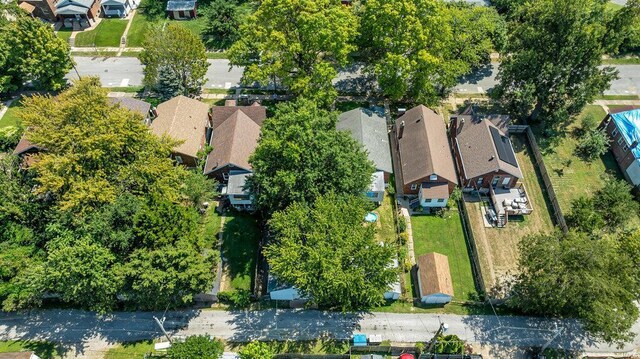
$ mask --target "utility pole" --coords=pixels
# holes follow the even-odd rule
[[[163,324],[165,319],[164,316],[161,322],[156,316],[153,316],[153,318],[156,322],[170,343],[172,343],[172,341],[170,337],[166,331],[165,330]]]
[[[556,322],[555,327],[555,332],[554,336],[545,343],[542,347],[540,351],[540,355],[542,355],[542,354],[553,341],[561,334],[564,329],[565,328],[558,328]]]
[[[438,337],[447,329],[447,325],[445,323],[441,322],[440,321],[440,326],[439,328],[432,339],[428,348],[426,352],[428,353],[432,353],[434,347]]]

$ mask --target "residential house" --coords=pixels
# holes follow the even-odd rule
[[[340,114],[337,124],[337,129],[349,132],[352,137],[357,141],[362,144],[367,153],[368,159],[376,166],[376,171],[372,177],[372,181],[369,189],[366,194],[369,199],[374,202],[381,203],[384,197],[385,183],[388,182],[393,171],[387,124],[381,109],[372,109],[359,108]]]
[[[394,126],[393,137],[393,150],[397,197],[409,199],[412,206],[421,206],[427,208],[446,207],[450,195],[457,185],[457,179],[445,126],[444,119],[436,112],[424,106],[420,105],[407,111],[399,118]]]
[[[30,167],[33,163],[35,159],[35,155],[43,149],[26,139],[25,134],[23,134],[21,138],[13,152],[13,155],[20,157],[20,167],[23,169]]]
[[[167,16],[171,19],[180,20],[196,18],[197,16],[197,2],[194,0],[168,0],[166,8]]]
[[[210,134],[211,123],[209,113],[209,105],[197,100],[180,95],[158,105],[157,110],[157,116],[151,123],[150,127],[152,132],[159,136],[166,135],[183,143],[176,146],[172,154],[172,158],[188,167],[196,167],[199,152],[205,149],[208,138]]]
[[[88,27],[91,22],[95,22],[98,18],[101,12],[100,0],[61,0],[55,4],[55,11],[57,20],[62,21],[66,26],[70,27],[72,22],[76,21],[79,22],[82,27]]]
[[[489,215],[491,221],[499,227],[503,227],[507,224],[509,215],[527,215],[534,211],[521,181],[523,177],[508,131],[509,117],[502,115],[487,115],[479,114],[471,107],[462,113],[451,118],[450,130],[460,181],[465,192],[476,191],[481,194],[489,194],[496,215]]]
[[[34,18],[36,17],[35,13],[36,11],[36,7],[26,2],[22,2],[17,6],[21,9],[26,13],[32,17]]]
[[[250,211],[254,210],[254,203],[253,196],[248,189],[246,185],[247,177],[251,175],[251,172],[233,170],[229,172],[229,177],[227,185],[223,190],[222,194],[226,196],[231,206],[237,210],[242,211]]]
[[[27,11],[34,16],[50,22],[56,21],[56,4],[57,0],[21,0],[18,5]],[[33,10],[29,7],[22,4],[33,6]]]
[[[498,186],[508,188],[514,187],[518,181],[523,178],[513,147],[508,134],[509,117],[501,115],[488,115],[476,114],[472,108],[468,108],[465,112],[451,118],[450,129],[457,166],[459,171],[462,188],[467,190],[472,189],[488,191],[490,187],[496,188]]]
[[[124,108],[126,108],[133,112],[138,113],[143,116],[145,124],[150,124],[153,119],[157,116],[157,110],[150,103],[137,99],[129,97],[108,97],[109,102],[114,105],[118,105]]]
[[[138,6],[133,0],[102,0],[101,4],[103,16],[108,17],[121,17],[119,18],[127,17],[130,12]]]
[[[620,167],[625,178],[634,186],[640,185],[640,149],[638,146],[640,139],[640,108],[636,109],[627,108],[619,112],[614,112],[607,115],[601,125],[609,136],[610,140],[610,147],[616,161]]]
[[[421,302],[425,304],[445,304],[450,302],[454,295],[453,286],[449,266],[448,257],[440,253],[432,252],[418,256],[417,265],[417,279],[420,298]]]
[[[231,171],[240,171],[251,172],[252,168],[249,162],[249,158],[257,146],[262,124],[266,117],[266,108],[256,103],[251,106],[236,106],[235,100],[226,101],[225,106],[214,106],[211,110],[213,133],[209,144],[214,148],[208,155],[204,170],[204,174],[214,178],[221,183],[227,183]]]

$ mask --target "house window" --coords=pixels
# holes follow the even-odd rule
[[[417,186],[419,185],[415,184],[412,184],[410,188],[412,191],[415,190],[417,190]]]
[[[623,148],[623,151],[626,153],[628,150],[629,149],[627,145],[625,144]]]
[[[618,142],[617,140],[618,145],[622,146],[624,142],[624,138],[621,136],[618,140]]]
[[[437,181],[438,177],[436,174],[432,174],[430,177],[430,180],[433,181]]]
[[[175,157],[176,162],[182,164],[183,162],[183,160],[181,156],[177,155]]]
[[[617,128],[614,128],[611,134],[612,134],[612,137],[616,137],[618,133],[618,132]]]
[[[423,202],[427,203],[431,203],[432,201],[432,199],[428,198],[423,200],[425,201]]]
[[[441,203],[445,201],[445,199],[439,198],[441,199],[437,199],[437,202]]]
[[[477,185],[481,185],[483,182],[483,177],[479,177],[477,181]]]
[[[222,174],[223,176],[223,180],[227,181],[229,178],[229,174],[226,172]]]

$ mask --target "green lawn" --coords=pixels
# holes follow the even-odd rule
[[[75,46],[80,47],[116,47],[120,46],[120,41],[127,24],[127,19],[102,19],[99,25],[93,30],[81,32],[76,35],[75,40]]]
[[[142,341],[138,342],[133,342],[120,344],[116,347],[108,350],[103,359],[119,359],[123,358],[140,359],[146,358],[145,354],[149,353],[154,352],[154,343],[151,341]]]
[[[1,119],[0,117],[0,128],[10,126],[17,126],[20,122],[18,112],[22,108],[20,99],[18,99],[12,102],[7,111]]]
[[[72,32],[70,29],[60,29],[56,34],[58,38],[60,38],[64,40],[68,43],[70,36]]]
[[[160,18],[150,18],[145,15],[142,10],[136,12],[127,36],[127,47],[141,47],[144,39],[149,30],[150,26],[163,23],[163,22],[180,24],[182,26],[190,30],[199,37],[205,25],[206,18],[203,16],[190,20],[172,20]],[[227,58],[225,57],[217,57],[220,58]]]
[[[592,162],[585,161],[574,153],[579,137],[574,131],[581,127],[582,119],[588,116],[592,116],[594,125],[598,125],[606,114],[600,106],[591,105],[586,107],[582,114],[567,127],[565,132],[559,140],[546,141],[538,135],[538,142],[543,153],[544,161],[548,171],[562,209],[565,214],[570,211],[572,201],[581,196],[588,196],[603,186],[603,180],[602,175],[608,172],[619,174],[619,169],[612,154],[608,152],[600,158]]]
[[[62,348],[54,343],[42,341],[34,341],[18,340],[16,341],[0,341],[0,353],[27,351],[34,351],[41,359],[49,359],[62,358],[64,352]]]
[[[415,254],[417,259],[420,255],[431,252],[436,252],[448,256],[449,263],[454,290],[454,297],[458,300],[468,300],[472,296],[476,294],[476,290],[473,277],[470,258],[467,249],[466,241],[459,212],[455,207],[446,213],[445,218],[439,216],[429,215],[415,216],[411,217]]]
[[[385,194],[384,199],[381,205],[373,211],[378,214],[379,220],[377,223],[377,239],[385,241],[388,243],[395,243],[397,238],[396,235],[396,226],[394,218],[394,213],[392,203],[394,201],[394,197],[386,193]]]
[[[205,241],[208,248],[217,248],[218,244],[218,235],[221,229],[221,217],[215,210],[215,206],[210,206],[207,211],[203,217],[202,222],[202,237]]]
[[[246,214],[231,213],[226,215],[223,233],[222,254],[225,259],[228,281],[228,283],[223,283],[224,290],[233,290],[235,289],[252,290],[252,280],[255,269],[258,246],[261,234],[257,221],[254,217]]]

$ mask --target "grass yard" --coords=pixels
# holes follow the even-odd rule
[[[457,208],[453,208],[443,217],[432,215],[412,216],[411,221],[416,259],[421,255],[431,252],[436,252],[448,256],[449,263],[454,290],[454,299],[461,301],[465,301],[470,299],[477,293],[471,268],[471,261],[468,253],[466,241],[459,212]]]
[[[466,197],[467,201],[465,205],[468,211],[477,249],[484,282],[488,291],[503,278],[507,278],[514,274],[517,268],[517,263],[519,255],[518,246],[520,239],[530,234],[542,231],[552,231],[554,226],[551,213],[541,179],[537,173],[532,154],[523,137],[511,136],[517,159],[524,177],[523,182],[529,199],[533,207],[533,213],[527,216],[511,217],[505,228],[485,228],[481,210],[484,203],[470,197]]]
[[[581,127],[583,117],[592,116],[594,119],[593,124],[597,126],[606,114],[600,106],[591,105],[586,107],[582,114],[567,127],[564,136],[557,141],[547,142],[537,136],[545,163],[562,209],[565,214],[570,212],[572,201],[582,196],[589,196],[603,186],[603,175],[608,172],[620,176],[618,166],[612,154],[608,152],[599,159],[592,162],[585,161],[574,153],[579,140],[574,131]]]
[[[0,118],[0,128],[4,127],[13,126],[18,126],[20,122],[18,111],[23,108],[22,107],[20,99],[15,99],[11,104],[2,118]]]
[[[62,348],[54,343],[42,341],[36,341],[18,340],[16,341],[0,341],[0,353],[27,351],[34,351],[41,359],[54,359],[63,357],[64,351]]]
[[[376,223],[377,227],[377,231],[376,235],[379,241],[384,241],[388,243],[395,243],[397,238],[396,237],[396,232],[394,216],[393,205],[394,197],[386,193],[385,194],[384,199],[381,205],[372,211],[378,214],[379,219]]]
[[[68,43],[72,32],[72,30],[68,29],[60,29],[60,30],[56,32],[57,37],[64,40],[64,41]]]
[[[252,281],[256,263],[258,246],[261,235],[256,218],[247,214],[231,213],[225,215],[225,222],[223,230],[222,255],[226,263],[224,276],[222,286],[223,291],[240,289],[247,290],[252,290]]]
[[[202,16],[191,20],[172,20],[160,18],[149,18],[139,9],[133,18],[131,26],[127,35],[127,47],[141,47],[144,39],[151,26],[161,24],[164,22],[178,24],[190,30],[199,37],[206,23],[206,17]],[[224,53],[221,54],[216,56],[223,56]],[[227,57],[216,57],[219,58],[225,58]]]
[[[103,359],[118,359],[122,358],[141,359],[146,358],[145,354],[154,352],[154,342],[150,341],[144,341],[124,343],[120,344],[116,347],[108,350]]]
[[[94,30],[79,32],[75,38],[75,46],[80,47],[116,47],[120,46],[120,41],[127,24],[127,19],[103,19]]]

